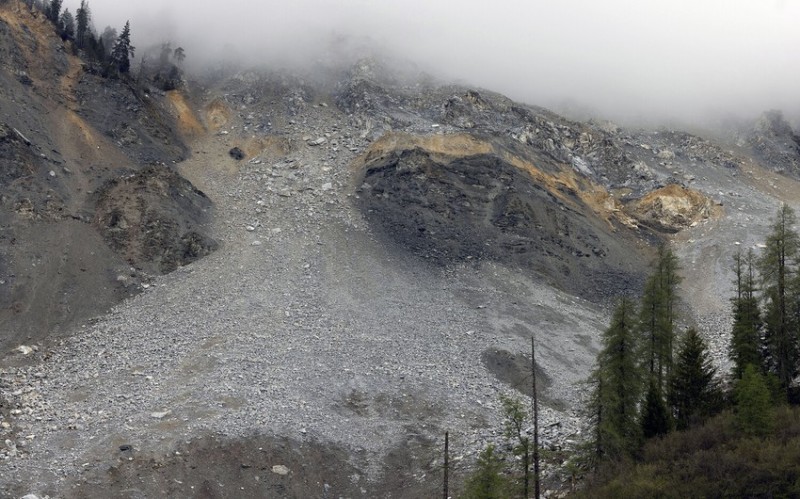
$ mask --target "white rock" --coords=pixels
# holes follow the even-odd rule
[[[284,465],[274,465],[272,468],[272,472],[283,476],[288,475],[290,471],[289,468]]]
[[[34,350],[32,347],[25,345],[20,345],[14,350],[24,355],[28,355],[34,352]]]
[[[332,189],[333,187],[333,186],[331,182],[326,182],[328,183],[324,183],[321,187],[323,191],[327,191]]]
[[[162,419],[171,414],[171,411],[167,410],[168,411],[153,412],[149,415],[153,418],[158,419]]]

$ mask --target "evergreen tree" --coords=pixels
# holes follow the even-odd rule
[[[110,26],[106,26],[104,30],[100,36],[100,41],[102,42],[104,49],[107,53],[112,49],[116,41],[117,37],[117,30]]]
[[[87,44],[87,38],[91,35],[90,28],[91,28],[90,21],[90,13],[88,5],[85,0],[81,0],[80,6],[76,12],[76,21],[75,44],[78,49],[84,49]]]
[[[748,365],[744,370],[742,378],[737,385],[735,394],[736,398],[736,419],[742,432],[753,435],[766,435],[771,431],[774,423],[773,409],[770,398],[770,392],[764,377],[754,365]]]
[[[596,449],[599,456],[619,457],[633,451],[638,446],[640,430],[637,420],[637,406],[640,399],[641,387],[641,373],[637,361],[634,329],[635,325],[635,315],[633,303],[624,297],[615,309],[610,326],[603,334],[603,347],[598,356],[598,366],[593,376],[596,386],[594,397],[596,425]]]
[[[75,20],[72,14],[69,9],[65,9],[60,18],[59,22],[60,30],[64,39],[73,39],[75,35]]]
[[[647,280],[642,298],[639,316],[639,328],[640,334],[643,338],[642,344],[643,352],[641,356],[645,368],[650,375],[656,377],[659,389],[665,390],[666,380],[671,369],[673,352],[676,292],[676,287],[679,281],[677,259],[671,249],[661,245],[654,267],[653,273]]]
[[[680,346],[675,365],[670,380],[668,399],[678,428],[685,429],[693,422],[701,420],[714,409],[718,395],[715,379],[715,369],[711,364],[705,342],[694,329],[688,329]]]
[[[778,212],[770,233],[766,241],[766,247],[758,263],[765,306],[764,320],[766,328],[765,336],[769,357],[769,367],[777,376],[783,389],[788,392],[792,380],[797,374],[797,329],[798,325],[797,314],[797,296],[792,297],[789,293],[797,288],[791,284],[797,282],[796,264],[800,247],[800,239],[793,227],[796,222],[795,212],[787,205],[783,204]]]
[[[130,39],[130,26],[129,21],[127,21],[115,44],[111,54],[111,59],[116,69],[120,73],[128,73],[130,69],[130,57],[134,56],[134,48],[131,44]]]
[[[177,47],[173,52],[173,59],[178,63],[176,64],[181,64],[185,59],[185,50],[181,47]]]
[[[525,418],[525,412],[522,405],[519,401],[505,396],[501,396],[501,403],[503,407],[504,417],[504,436],[512,442],[512,451],[514,455],[522,458],[520,464],[523,474],[523,497],[528,497],[530,474],[530,461],[531,441],[524,428]]]
[[[736,380],[741,378],[745,367],[749,364],[761,367],[763,363],[760,333],[761,327],[761,319],[756,292],[755,271],[754,267],[755,257],[751,248],[744,257],[739,251],[734,257],[734,265],[737,293],[733,301],[734,322],[731,336],[730,355],[734,363],[733,373]]]
[[[670,430],[670,421],[666,405],[662,395],[654,380],[651,379],[642,409],[641,423],[643,438],[651,438],[667,434]]]
[[[58,26],[61,14],[62,0],[51,0],[46,9],[46,16],[54,25]]]
[[[503,499],[507,497],[507,487],[506,482],[501,473],[503,465],[501,459],[495,454],[494,446],[490,445],[479,454],[477,462],[477,469],[469,478],[466,482],[464,492],[461,497],[465,499]]]

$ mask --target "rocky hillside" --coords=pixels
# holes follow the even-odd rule
[[[449,432],[454,487],[469,473],[476,453],[488,443],[502,444],[498,396],[527,394],[530,338],[536,336],[538,373],[543,386],[542,444],[554,452],[545,467],[547,490],[566,488],[561,456],[581,440],[585,385],[614,297],[640,289],[656,244],[672,244],[682,264],[682,323],[697,325],[715,347],[716,362],[724,366],[730,290],[730,257],[738,248],[758,245],[779,202],[800,202],[800,184],[750,142],[713,140],[681,131],[624,129],[608,122],[576,122],[485,90],[439,84],[424,75],[400,74],[372,59],[309,74],[264,70],[201,78],[185,93],[157,93],[87,75],[38,19],[0,6],[4,44],[2,104],[10,109],[2,129],[3,172],[12,172],[3,187],[5,293],[21,306],[8,320],[36,331],[44,320],[62,337],[44,342],[36,337],[5,356],[0,374],[0,491],[7,496],[94,497],[428,497],[440,493],[443,434]],[[759,124],[748,135],[770,140],[792,162],[791,129],[770,135]],[[68,79],[56,92],[42,90],[44,66]],[[45,49],[54,62],[38,67],[27,51]],[[84,321],[127,293],[134,294],[106,314]],[[68,299],[70,320],[48,308]],[[111,89],[94,102],[98,88]]]
[[[120,300],[138,293],[151,277],[172,270],[212,251],[216,244],[202,227],[210,218],[211,201],[177,174],[171,165],[185,157],[187,149],[177,128],[171,99],[118,80],[105,79],[89,73],[43,17],[13,2],[0,5],[0,230],[0,346],[4,351],[21,343],[38,342],[105,311]]]

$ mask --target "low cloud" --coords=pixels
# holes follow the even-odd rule
[[[613,119],[628,118],[696,120],[732,114],[751,116],[770,108],[781,109],[791,117],[800,116],[800,28],[800,0],[734,0],[637,0],[483,1],[471,0],[306,0],[253,2],[238,0],[215,2],[141,0],[135,3],[97,0],[90,4],[98,31],[108,24],[119,28],[130,18],[135,43],[144,46],[171,40],[187,48],[187,62],[236,57],[251,63],[277,64],[291,62],[313,65],[331,54],[326,44],[347,39],[350,47],[379,49],[411,61],[435,75],[502,92],[515,99],[548,107],[590,110]]]

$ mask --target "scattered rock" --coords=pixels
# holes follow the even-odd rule
[[[34,348],[26,345],[20,345],[14,350],[17,352],[23,355],[29,355],[35,351]]]
[[[272,468],[272,472],[276,474],[284,476],[289,474],[290,471],[289,468],[284,465],[274,465]]]
[[[229,154],[233,159],[237,160],[241,160],[245,158],[245,154],[243,150],[242,151],[239,147],[235,147],[229,150]]]

